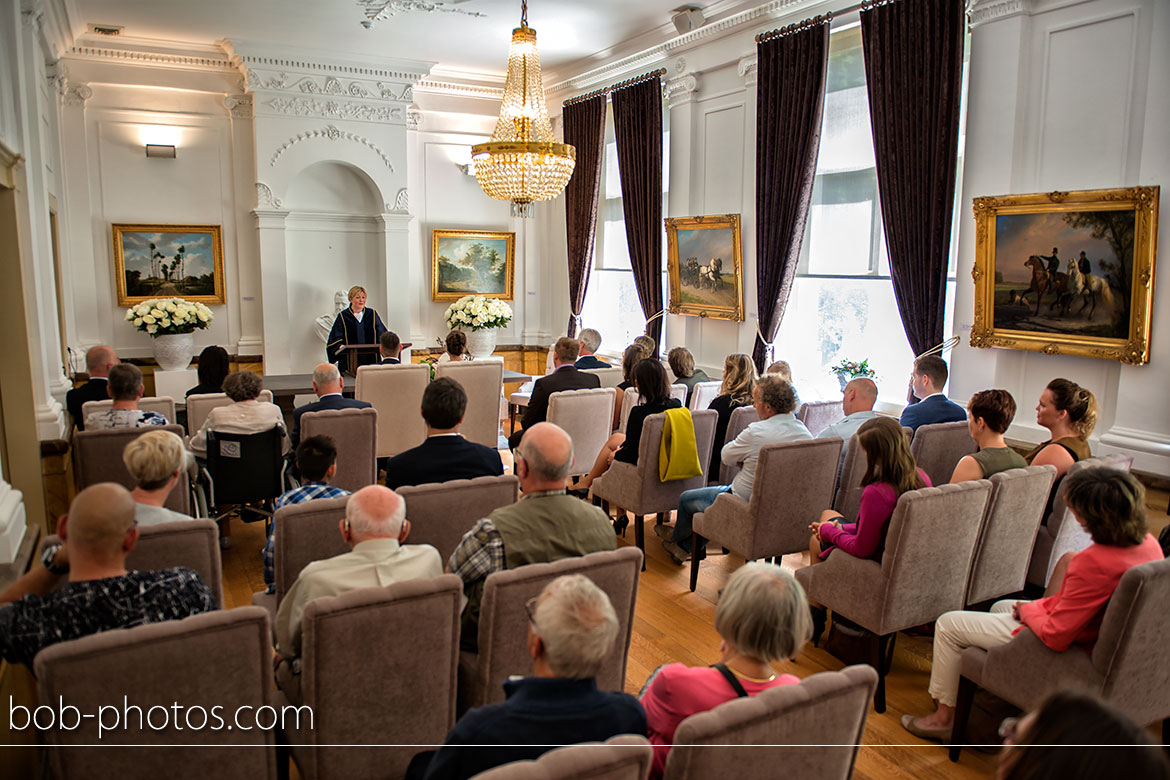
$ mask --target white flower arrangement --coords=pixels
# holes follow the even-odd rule
[[[214,316],[210,309],[202,303],[188,301],[181,298],[154,298],[142,302],[127,309],[124,319],[132,324],[137,330],[149,334],[152,338],[162,335],[170,335],[191,333],[197,329],[204,329],[208,327]]]
[[[447,308],[445,315],[446,324],[450,329],[473,330],[480,330],[506,327],[513,316],[513,310],[506,302],[497,298],[487,298],[481,295],[468,295],[461,298]]]

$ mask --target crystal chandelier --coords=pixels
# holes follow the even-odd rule
[[[512,201],[512,216],[531,217],[533,212],[532,202],[552,199],[562,192],[571,176],[575,165],[575,149],[570,145],[555,142],[545,104],[535,31],[527,25],[527,0],[522,0],[521,25],[513,30],[504,95],[496,127],[490,142],[472,146],[475,175],[482,189],[492,198]]]

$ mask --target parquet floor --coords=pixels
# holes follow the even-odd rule
[[[674,565],[648,526],[647,530],[647,568],[641,578],[625,688],[636,695],[653,669],[663,664],[677,661],[690,665],[708,665],[717,661],[719,638],[713,627],[716,595],[731,572],[744,563],[736,556],[713,555],[703,562],[696,593],[688,591],[689,568]],[[931,701],[926,691],[930,672],[931,639],[899,635],[892,668],[887,680],[887,711],[880,715],[870,710],[854,775],[859,780],[898,780],[902,778],[975,780],[993,775],[996,756],[966,749],[957,765],[950,762],[943,747],[914,738],[903,730],[899,722],[903,713],[923,714],[931,709]],[[222,555],[227,607],[250,605],[252,593],[263,588],[261,554],[264,541],[263,523],[245,524],[233,521],[233,548]],[[823,650],[807,645],[794,661],[776,665],[777,671],[790,673],[802,678],[821,671],[840,669],[844,665]],[[1156,534],[1167,522],[1167,491],[1151,490],[1147,497],[1151,529]],[[807,564],[801,555],[786,556],[784,566],[794,569]],[[620,543],[633,545],[633,529],[629,528]],[[511,466],[511,454],[504,452],[505,466]]]

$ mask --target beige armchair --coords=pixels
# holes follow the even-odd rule
[[[573,461],[570,468],[570,476],[588,474],[611,434],[610,430],[612,411],[615,404],[615,388],[598,388],[555,392],[549,396],[547,421],[558,425],[568,433],[573,445]]]
[[[406,518],[412,524],[407,544],[430,544],[438,550],[444,563],[448,561],[464,535],[482,518],[487,517],[494,509],[515,503],[519,496],[519,483],[516,475],[506,475],[478,477],[470,480],[458,480],[403,487],[396,490],[406,504]]]
[[[713,446],[721,448],[727,443],[734,441],[737,436],[751,424],[758,421],[758,413],[753,406],[745,406],[734,409],[731,414],[723,442],[714,442]],[[740,470],[740,465],[722,463],[716,484],[730,485]]]
[[[958,422],[922,425],[914,432],[911,444],[911,452],[919,468],[926,472],[935,486],[949,482],[955,467],[960,459],[977,451],[977,446],[971,437],[966,421]]]
[[[867,456],[855,434],[844,444],[845,452],[839,474],[839,478],[832,505],[832,509],[850,521],[854,520],[859,512],[862,489],[861,481],[868,467]]]
[[[623,379],[623,374],[620,366],[612,366],[608,368],[588,369],[581,369],[582,372],[598,376],[601,382],[600,388],[616,388],[620,384]]]
[[[333,440],[337,448],[337,471],[330,484],[352,493],[376,482],[376,459],[375,455],[378,413],[374,408],[351,408],[335,410],[326,410],[304,413],[301,418],[300,436],[302,441],[313,435],[327,435]]]
[[[797,419],[804,423],[814,438],[825,429],[843,418],[844,414],[841,399],[832,401],[819,401],[801,404],[796,414]]]
[[[346,553],[349,549],[340,534],[339,523],[344,518],[349,496],[327,499],[320,499],[283,507],[277,510],[272,520],[275,524],[273,557],[275,584],[275,594],[260,592],[253,594],[252,603],[268,610],[274,621],[280,603],[306,565],[314,561]]]
[[[692,549],[698,551],[708,538],[748,560],[774,558],[809,549],[809,526],[830,503],[843,441],[838,437],[763,445],[760,449],[751,499],[747,502],[730,492],[719,495],[711,507],[694,516]],[[695,591],[702,555],[695,554],[691,557],[690,590]]]
[[[212,409],[234,403],[225,393],[221,393],[195,394],[186,397],[187,421],[187,431],[193,435],[201,429]],[[256,400],[263,403],[273,403],[273,396],[270,389],[262,389]]]
[[[181,426],[171,424],[164,426],[154,426],[139,428],[120,428],[78,431],[74,431],[72,450],[74,474],[78,491],[101,482],[115,482],[131,490],[135,487],[135,482],[126,468],[122,459],[122,453],[127,444],[142,434],[154,430],[165,430],[182,437],[183,433]],[[190,515],[195,504],[191,499],[191,490],[188,472],[181,468],[179,482],[166,499],[165,507],[177,512]]]
[[[422,443],[426,436],[426,426],[420,412],[422,396],[430,379],[430,367],[423,364],[396,364],[392,365],[366,365],[358,368],[355,385],[355,398],[369,402],[378,413],[378,430],[376,457],[381,458],[391,457]]]
[[[138,406],[141,411],[149,411],[158,413],[164,416],[169,424],[176,424],[176,405],[174,399],[169,396],[143,396],[139,401]],[[112,399],[96,401],[87,401],[82,406],[82,416],[87,419],[89,415],[99,412],[111,410],[113,403]]]
[[[500,401],[503,389],[503,361],[455,361],[436,364],[434,378],[447,377],[459,382],[467,396],[467,408],[460,429],[466,439],[495,449],[499,447],[500,425]]]
[[[689,407],[692,411],[706,410],[710,404],[719,394],[722,384],[722,380],[710,380],[696,383],[692,391]]]
[[[620,735],[609,739],[604,743],[584,743],[551,750],[534,761],[518,761],[499,766],[476,775],[474,780],[646,780],[653,758],[653,748],[645,737],[634,735]]]

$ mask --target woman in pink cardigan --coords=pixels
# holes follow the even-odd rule
[[[1064,486],[1066,504],[1094,542],[1084,551],[1061,558],[1044,598],[1034,601],[1000,600],[989,612],[949,611],[937,620],[929,692],[938,704],[936,711],[926,717],[903,716],[902,725],[911,733],[922,738],[946,740],[950,739],[960,673],[961,650],[973,646],[987,649],[1007,643],[1024,628],[1028,628],[1051,650],[1062,653],[1076,643],[1089,652],[1097,637],[1106,607],[1123,574],[1131,567],[1164,558],[1159,543],[1147,531],[1143,486],[1129,473],[1108,468],[1091,468],[1066,477]]]

